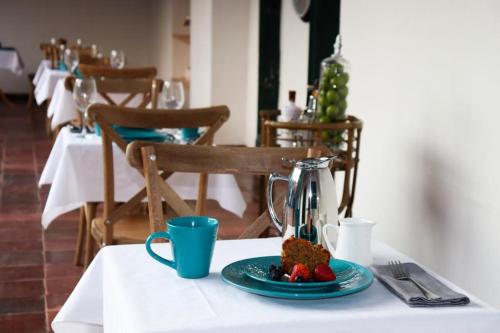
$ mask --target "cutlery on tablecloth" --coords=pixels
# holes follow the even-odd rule
[[[438,295],[437,295],[415,280],[409,274],[407,269],[403,266],[399,260],[394,261],[389,261],[389,265],[391,269],[394,278],[398,280],[410,281],[416,285],[422,292],[424,296],[428,300],[438,300],[442,298]]]
[[[467,305],[470,301],[468,297],[451,289],[425,271],[415,263],[403,263],[393,261],[386,265],[376,265],[372,266],[374,272],[378,280],[393,293],[400,298],[410,306],[415,307],[427,307],[457,305]],[[426,290],[427,296],[421,288],[421,287]]]

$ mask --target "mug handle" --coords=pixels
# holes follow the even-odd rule
[[[148,237],[145,243],[146,249],[149,255],[161,263],[166,265],[174,269],[176,269],[176,263],[174,259],[174,261],[166,259],[162,257],[153,251],[151,247],[151,242],[156,239],[159,238],[164,238],[170,241],[172,241],[172,240],[168,232],[155,232]]]
[[[335,255],[336,250],[334,246],[330,241],[328,238],[327,231],[328,228],[332,228],[334,229],[336,233],[336,237],[334,237],[338,240],[339,227],[336,225],[327,223],[327,224],[324,225],[322,230],[324,239],[325,239],[325,243],[326,243],[329,250],[333,258]]]

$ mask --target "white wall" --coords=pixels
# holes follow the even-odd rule
[[[230,120],[217,132],[215,143],[232,144],[244,144],[253,145],[255,141],[257,111],[256,102],[252,102],[250,98],[256,100],[258,74],[254,73],[258,66],[258,50],[254,50],[258,42],[258,13],[258,0],[239,1],[227,0],[191,0],[191,107],[198,107],[223,104],[228,106],[231,112]]]
[[[40,43],[49,41],[51,37],[64,37],[73,43],[79,37],[86,43],[95,43],[102,47],[105,52],[109,52],[113,48],[124,49],[130,65],[147,65],[151,64],[150,38],[148,34],[150,27],[149,3],[141,0],[34,0],[17,0],[15,1],[2,1],[0,8],[0,40],[3,45],[17,47],[25,63],[26,69],[22,77],[18,77],[8,71],[0,70],[0,87],[7,92],[26,92],[28,88],[26,73],[35,71],[41,59]]]
[[[280,35],[280,76],[279,99],[278,107],[281,108],[288,103],[288,91],[293,90],[297,91],[296,100],[297,105],[302,108],[306,107],[307,93],[308,63],[309,49],[309,24],[302,21],[294,11],[292,0],[282,0],[282,5]]]
[[[467,1],[440,0],[414,1],[384,0],[351,0],[342,2],[341,29],[344,39],[344,53],[352,65],[348,111],[364,120],[360,170],[354,214],[377,220],[375,236],[395,246],[495,306],[500,306],[500,288],[496,288],[500,271],[500,179],[497,175],[500,169],[500,116],[499,109],[500,69],[498,58],[500,51],[500,2],[493,0]]]
[[[191,27],[190,25],[191,35],[190,61],[191,67],[191,89],[190,104],[192,108],[210,106],[212,101],[212,82],[211,84],[212,71],[212,0],[191,0],[190,10],[191,14]]]
[[[173,39],[173,6],[178,0],[152,0],[148,2],[150,7],[149,9],[150,23],[149,33],[150,38],[149,42],[150,46],[150,54],[151,64],[157,65],[158,77],[166,80],[170,79],[173,74]]]

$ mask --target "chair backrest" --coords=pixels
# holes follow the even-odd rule
[[[345,217],[351,217],[355,193],[360,150],[361,134],[363,126],[363,122],[359,119],[350,115],[344,122],[324,123],[312,123],[280,122],[271,120],[271,117],[277,115],[276,110],[263,110],[260,114],[262,122],[261,125],[261,145],[268,147],[276,145],[278,129],[284,129],[301,133],[306,132],[310,132],[310,138],[306,139],[300,138],[296,139],[298,144],[312,147],[326,145],[330,147],[335,146],[332,150],[339,156],[335,161],[333,171],[334,178],[337,173],[343,173],[343,186],[339,210],[340,215],[343,211]],[[336,181],[340,180],[337,176]]]
[[[151,104],[151,108],[157,108],[158,104],[158,99],[163,86],[163,81],[159,79],[127,79],[123,78],[119,79],[111,78],[95,78],[96,86],[98,94],[110,105],[119,106],[127,106],[137,95],[142,96],[140,104],[133,107],[144,108]],[[67,77],[65,80],[65,88],[72,92],[75,79],[74,77]],[[120,101],[117,101],[111,94],[122,94]]]
[[[161,200],[162,197],[178,216],[194,215],[193,210],[175,192],[171,187],[159,178],[158,172],[186,172],[206,174],[215,174],[219,173],[234,174],[268,175],[273,172],[279,172],[287,175],[291,169],[291,163],[284,162],[283,158],[293,160],[302,159],[309,156],[327,155],[331,153],[326,149],[314,148],[281,148],[275,147],[269,148],[259,147],[255,148],[243,147],[215,146],[182,146],[165,143],[155,143],[140,141],[134,141],[127,148],[127,159],[130,165],[144,172],[148,196],[148,204],[151,231],[163,230],[164,222]],[[240,238],[258,237],[262,234],[271,226],[269,217],[266,211],[244,231]],[[282,207],[282,204],[276,203],[275,207]],[[284,194],[279,201],[283,202]]]
[[[120,69],[103,66],[80,64],[79,69],[81,73],[84,77],[89,77],[113,79],[152,79],[156,77],[157,73],[157,69],[154,67],[149,67],[127,68]]]
[[[41,43],[40,46],[40,50],[42,51],[43,57],[45,60],[49,60],[51,64],[51,68],[56,68],[59,57],[58,46],[47,43]]]
[[[196,145],[210,144],[216,132],[229,117],[229,109],[225,106],[218,106],[196,109],[174,110],[149,110],[134,108],[128,108],[99,104],[94,104],[89,109],[89,115],[101,128],[104,170],[104,219],[108,221],[104,235],[104,244],[111,244],[113,237],[113,223],[139,205],[141,201],[146,195],[146,188],[142,189],[127,202],[115,209],[114,190],[113,156],[112,148],[114,142],[124,153],[128,143],[114,130],[113,125],[138,128],[183,128],[206,127],[204,133],[191,144]],[[165,173],[159,176],[165,179],[171,174]]]

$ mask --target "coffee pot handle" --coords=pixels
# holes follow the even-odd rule
[[[273,187],[274,181],[278,180],[282,180],[287,182],[289,181],[288,177],[283,176],[277,173],[272,173],[269,178],[268,184],[267,201],[268,209],[272,220],[274,224],[283,236],[283,225],[282,221],[280,221],[275,211],[273,203]]]
[[[336,248],[335,247],[331,242],[328,237],[327,233],[327,229],[330,228],[335,230],[335,239],[338,240],[339,231],[339,227],[336,225],[327,223],[327,224],[324,225],[322,230],[323,234],[323,237],[330,253],[333,256],[331,257],[335,257]]]

